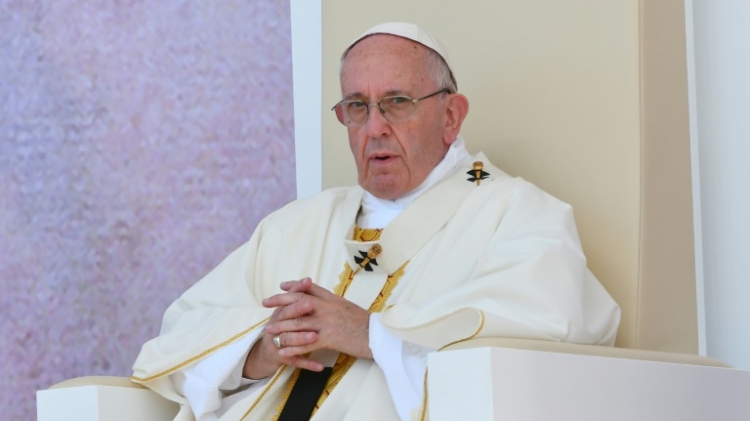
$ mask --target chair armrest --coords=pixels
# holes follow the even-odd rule
[[[687,355],[537,341],[493,338],[472,340],[450,346],[439,352],[429,354],[426,400],[431,421],[453,421],[459,419],[498,421],[573,420],[580,421],[700,421],[718,419],[725,421],[747,421],[750,417],[750,371],[729,368],[716,360]]]
[[[505,338],[478,338],[461,342],[445,347],[441,351],[455,350],[488,347],[508,348],[515,349],[551,352],[570,354],[595,356],[661,362],[717,367],[732,368],[723,362],[711,358],[694,355],[634,349],[619,348],[604,346],[586,345],[536,340]]]
[[[105,376],[90,376],[68,380],[54,385],[48,389],[37,392],[37,421],[63,421],[67,420],[86,421],[172,421],[179,411],[179,405],[138,384],[131,382],[129,378]]]
[[[131,388],[142,389],[148,389],[137,383],[132,382],[129,377],[105,376],[86,376],[67,380],[56,384],[48,388],[48,390],[86,386],[105,386]]]

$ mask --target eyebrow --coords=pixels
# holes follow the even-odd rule
[[[344,97],[343,100],[361,100],[367,97],[359,92],[354,92]],[[390,90],[386,91],[383,97],[394,96],[404,95],[409,96],[405,91],[401,90]]]

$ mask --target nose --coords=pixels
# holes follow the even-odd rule
[[[391,131],[390,123],[384,117],[378,104],[372,103],[374,104],[369,104],[368,117],[365,125],[365,129],[368,136],[372,138],[378,138],[382,136],[389,135]]]

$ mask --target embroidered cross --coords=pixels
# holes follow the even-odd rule
[[[480,185],[480,181],[489,177],[489,173],[483,170],[483,164],[481,161],[473,162],[473,169],[466,172],[472,177],[466,179],[471,182],[477,181],[476,182],[477,185]]]
[[[376,259],[377,256],[382,253],[382,247],[378,244],[374,244],[368,252],[358,251],[361,257],[355,255],[354,258],[355,262],[358,266],[351,276],[355,275],[362,269],[366,269],[364,270],[372,273],[373,269],[371,265],[378,265]]]

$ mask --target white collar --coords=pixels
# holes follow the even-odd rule
[[[420,185],[408,193],[396,199],[379,199],[365,190],[362,203],[362,212],[357,223],[360,228],[384,228],[425,191],[466,164],[471,157],[466,148],[462,138],[458,137],[452,144],[444,157]]]

